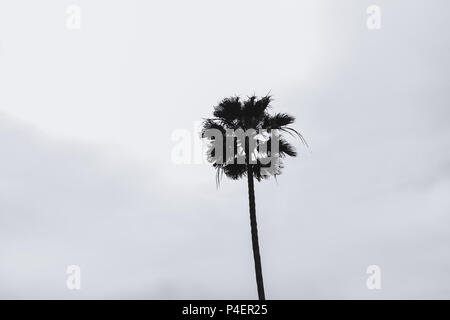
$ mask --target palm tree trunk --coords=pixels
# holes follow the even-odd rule
[[[260,254],[259,249],[258,236],[255,204],[254,185],[253,170],[252,165],[247,166],[248,185],[249,205],[250,213],[250,217],[251,231],[253,251],[255,267],[256,278],[259,300],[265,300],[264,286],[263,283],[262,270]]]

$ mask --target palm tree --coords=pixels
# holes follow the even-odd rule
[[[285,113],[276,113],[272,115],[268,112],[271,107],[272,98],[268,95],[260,98],[252,96],[243,101],[238,97],[224,98],[218,105],[214,107],[213,118],[205,119],[202,125],[202,137],[207,139],[210,143],[207,152],[208,160],[216,170],[216,181],[217,187],[223,174],[235,181],[247,175],[251,233],[258,295],[260,300],[265,300],[265,296],[259,247],[255,205],[254,180],[260,181],[269,177],[279,175],[283,166],[282,158],[286,156],[296,157],[295,148],[282,137],[283,132],[300,138],[306,146],[306,142],[299,132],[289,126],[295,121],[294,117]]]

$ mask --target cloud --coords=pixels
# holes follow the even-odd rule
[[[2,260],[0,266],[1,298],[189,298],[224,297],[228,294],[251,298],[252,274],[250,245],[239,253],[233,252],[240,241],[247,244],[248,224],[229,220],[234,216],[224,214],[229,210],[238,213],[233,206],[217,210],[208,195],[177,194],[188,190],[168,186],[154,179],[159,176],[146,168],[141,168],[131,160],[125,160],[104,151],[108,148],[51,139],[32,127],[27,127],[2,115],[0,122],[0,147],[2,154],[0,161],[0,216],[1,222],[0,243]],[[82,276],[82,290],[70,291],[65,287],[67,265],[80,265]],[[246,281],[247,290],[240,291],[240,286],[231,284],[226,278],[233,275]],[[241,235],[236,235],[235,223],[240,224]],[[244,198],[243,218],[247,218]],[[230,273],[223,277],[224,265]],[[213,189],[209,190],[218,197],[219,193]],[[233,259],[239,259],[239,263],[232,263]]]
[[[382,30],[365,30],[365,5],[356,0],[324,10],[331,2],[297,8],[293,2],[258,7],[263,17],[281,22],[243,30],[248,20],[240,20],[229,33],[225,23],[214,27],[220,34],[201,32],[211,17],[202,17],[179,31],[179,25],[164,22],[168,29],[157,27],[165,15],[156,10],[140,10],[136,25],[116,26],[108,34],[109,26],[92,23],[83,26],[84,37],[69,36],[59,29],[40,39],[47,45],[26,63],[17,52],[29,52],[35,42],[14,40],[31,38],[23,28],[2,38],[4,69],[0,79],[6,89],[1,101],[4,110],[36,126],[28,126],[5,115],[0,115],[0,298],[256,298],[249,225],[246,182],[224,181],[219,191],[215,189],[214,170],[206,165],[177,166],[170,162],[171,133],[179,127],[190,129],[194,120],[210,114],[212,104],[229,94],[264,94],[272,88],[275,110],[297,115],[296,127],[305,135],[312,149],[300,151],[300,158],[288,160],[282,177],[256,185],[256,204],[266,290],[268,298],[449,298],[450,154],[448,64],[447,1],[432,6],[420,1],[379,4],[382,9]],[[265,54],[253,59],[251,50],[240,53],[252,32],[261,41],[266,35],[265,30],[277,40]],[[65,287],[67,265],[80,264],[82,272],[82,290],[70,291]],[[375,263],[382,269],[382,291],[366,290],[366,268]],[[238,37],[239,51],[230,47],[221,54],[210,54],[233,36]],[[225,22],[230,18],[214,6],[207,8]],[[123,21],[134,21],[134,7],[128,7]],[[327,11],[322,18],[302,20],[303,16]],[[244,15],[253,8],[245,7],[238,17],[256,19],[259,15]],[[115,3],[110,20],[121,12]],[[53,42],[55,38],[64,41],[66,50]],[[100,13],[101,3],[89,8]],[[173,12],[172,8],[160,7],[162,13]],[[107,36],[104,43],[97,42],[100,35]],[[230,5],[224,12],[232,13],[235,7]],[[148,12],[158,20],[141,16]],[[126,42],[117,53],[113,48]],[[120,60],[120,72],[113,67]]]

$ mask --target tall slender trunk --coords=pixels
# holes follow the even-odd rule
[[[252,165],[249,164],[247,167],[248,185],[249,204],[250,214],[250,219],[252,242],[255,268],[257,287],[258,292],[259,300],[265,300],[265,296],[264,289],[262,272],[261,259],[259,249],[258,236],[256,216],[254,186],[253,170]]]

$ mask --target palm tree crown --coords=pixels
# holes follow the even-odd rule
[[[223,173],[228,177],[234,180],[240,179],[247,174],[248,165],[252,163],[252,171],[254,178],[260,181],[271,176],[279,175],[283,166],[282,158],[289,156],[293,157],[297,155],[295,148],[282,137],[283,132],[300,138],[302,142],[307,145],[301,134],[289,126],[296,120],[293,116],[283,113],[270,114],[272,97],[268,95],[260,98],[252,96],[243,101],[238,97],[225,98],[214,108],[213,117],[204,120],[202,127],[202,137],[205,137],[205,133],[212,129],[218,130],[223,134],[221,155],[216,154],[216,147],[214,143],[217,137],[207,137],[211,143],[208,147],[207,155],[208,159],[217,170],[216,180],[218,184]],[[272,131],[279,131],[278,148],[276,154],[272,153]],[[231,133],[240,129],[246,131],[250,129],[256,130],[251,134],[247,135],[246,140],[241,137],[236,136]],[[243,162],[237,161],[240,155],[239,150],[244,154],[245,158]],[[253,139],[257,141],[252,149],[249,139]],[[233,143],[226,143],[232,139]],[[251,162],[251,156],[255,161]]]

